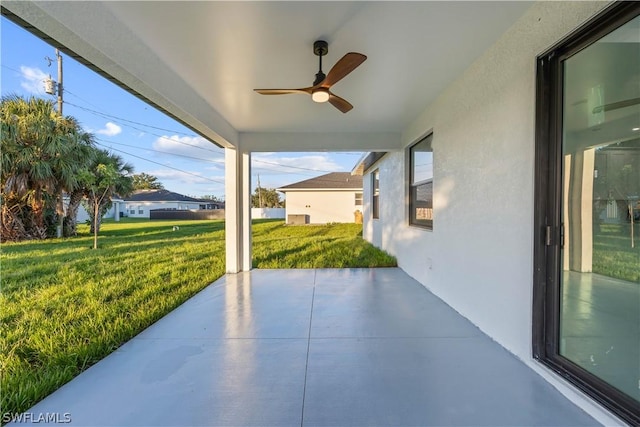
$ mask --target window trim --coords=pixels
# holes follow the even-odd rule
[[[414,177],[412,149],[419,144],[427,140],[433,157],[433,132],[429,132],[412,144],[407,147],[406,152],[407,152],[406,163],[408,171],[407,194],[408,220],[409,226],[427,230],[433,230],[433,218],[430,220],[421,220],[414,218],[413,211],[413,192],[419,185],[413,185],[413,179]],[[420,184],[421,186],[430,180],[426,180]],[[433,206],[433,195],[432,193],[431,202]],[[433,188],[433,178],[432,176],[431,181]]]
[[[371,172],[371,205],[372,219],[380,219],[380,202],[379,179],[379,168],[378,168]]]
[[[640,403],[561,355],[559,349],[560,303],[559,299],[560,283],[558,273],[561,263],[562,189],[562,84],[564,79],[562,62],[612,31],[640,14],[640,2],[616,2],[537,58],[536,95],[535,180],[533,303],[533,357],[551,369],[619,417],[633,425],[640,425]]]

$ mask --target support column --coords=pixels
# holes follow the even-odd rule
[[[569,216],[569,224],[564,226],[568,231],[569,240],[571,249],[569,264],[570,270],[581,272],[592,272],[593,238],[593,190],[595,149],[587,149],[573,155],[570,173],[571,179],[569,186],[568,212]]]
[[[251,249],[252,244],[251,233],[251,213],[250,204],[251,188],[250,153],[242,152],[227,148],[225,152],[225,230],[226,252],[226,273],[235,273],[250,270],[252,262]]]

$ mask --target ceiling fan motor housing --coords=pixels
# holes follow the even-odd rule
[[[313,49],[315,55],[319,56],[323,56],[327,54],[328,52],[328,43],[323,40],[319,40],[314,42]]]

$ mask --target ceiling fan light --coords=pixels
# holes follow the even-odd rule
[[[315,91],[314,91],[311,96],[313,101],[319,103],[327,102],[328,101],[330,96],[328,91],[323,89],[319,89]]]

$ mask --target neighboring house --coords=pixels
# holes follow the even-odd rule
[[[112,205],[103,216],[103,218],[112,218],[117,222],[122,216],[126,216],[124,210],[124,200],[120,198],[112,198]],[[78,209],[77,217],[76,219],[77,223],[83,223],[89,220],[90,216],[85,207],[81,204]]]
[[[103,216],[103,218],[112,218],[116,221],[119,221],[120,217],[122,217],[124,213],[124,200],[120,198],[112,198],[112,205]],[[84,223],[90,219],[90,215],[82,204],[78,208],[77,215],[76,219],[77,223]],[[69,196],[65,195],[63,198],[64,208],[66,212],[69,201]]]
[[[356,222],[356,211],[362,212],[363,192],[362,176],[353,175],[348,172],[335,172],[292,184],[276,189],[286,194],[286,217],[288,223],[299,222],[318,224],[334,222],[343,223],[351,223]]]
[[[224,209],[224,203],[205,199],[199,199],[162,189],[159,190],[153,189],[151,190],[137,190],[124,199],[125,207],[124,215],[129,217],[136,218],[149,218],[151,210],[159,209],[172,210],[201,210]]]

